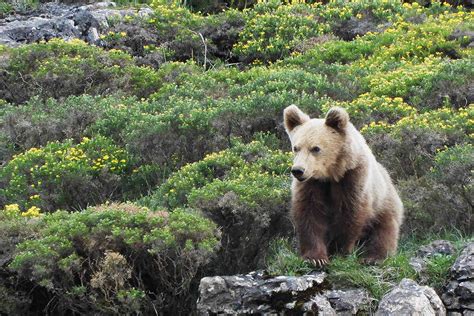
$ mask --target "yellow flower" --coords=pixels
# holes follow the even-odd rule
[[[36,206],[32,206],[25,212],[21,213],[21,216],[26,217],[36,217],[40,216],[40,208]]]
[[[19,205],[17,204],[8,204],[10,205],[5,205],[4,211],[7,216],[12,216],[18,214],[20,212]]]
[[[126,32],[120,32],[120,34],[123,38],[124,37],[127,35]]]

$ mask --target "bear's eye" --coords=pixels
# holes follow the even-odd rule
[[[317,153],[320,152],[320,147],[316,146],[313,147],[309,150],[313,153]]]
[[[299,148],[295,146],[294,145],[293,150],[294,152],[298,152],[299,150]]]

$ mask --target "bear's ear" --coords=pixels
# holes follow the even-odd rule
[[[340,131],[344,129],[347,125],[349,121],[349,116],[345,109],[344,109],[340,107],[332,107],[328,112],[326,116],[325,123],[328,126]]]
[[[285,128],[287,132],[288,133],[292,132],[294,128],[310,120],[310,117],[299,109],[296,105],[291,105],[284,109],[284,122]]]

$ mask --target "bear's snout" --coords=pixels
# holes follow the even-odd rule
[[[299,167],[292,167],[291,172],[295,178],[296,178],[300,181],[304,180],[303,175],[305,170]]]

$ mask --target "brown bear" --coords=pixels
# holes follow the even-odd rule
[[[284,110],[284,126],[289,136],[294,154],[294,160],[291,172],[293,176],[291,216],[297,233],[301,255],[306,259],[319,266],[327,264],[331,255],[338,254],[347,254],[353,251],[356,245],[361,245],[365,263],[377,263],[396,251],[400,227],[403,217],[403,206],[389,175],[383,166],[378,163],[363,137],[349,120],[349,115],[343,108],[335,107],[330,109],[324,119],[312,119],[295,105],[291,105]]]

